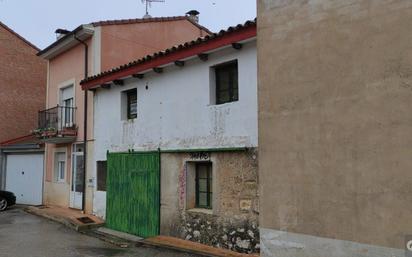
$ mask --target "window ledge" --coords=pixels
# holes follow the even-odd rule
[[[131,124],[135,122],[137,118],[133,118],[135,119],[124,119],[122,120],[123,124]]]
[[[195,208],[191,209],[185,210],[189,212],[201,213],[211,215],[213,215],[213,210],[211,209]]]
[[[207,106],[212,107],[216,107],[214,108],[219,107],[223,107],[233,105],[240,102],[239,101],[238,99],[237,101],[233,101],[219,104],[214,103],[216,104],[210,104]]]

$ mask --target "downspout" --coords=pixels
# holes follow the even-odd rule
[[[158,225],[159,223],[158,231],[157,231],[159,236],[160,235],[161,225],[161,199],[162,201],[161,196],[162,193],[161,188],[161,167],[161,150],[159,146],[158,150],[159,166],[159,186],[158,184],[159,190],[159,200],[158,205],[159,203],[158,216]]]
[[[83,143],[84,141],[83,164],[84,168],[82,181],[83,179],[83,184],[82,205],[82,211],[85,212],[86,200],[86,181],[87,159],[87,128],[88,98],[88,91],[86,88],[84,96],[84,129],[83,136],[84,134]],[[79,42],[84,45],[85,52],[84,59],[85,66],[84,69],[84,78],[85,80],[88,76],[88,47],[87,43],[81,40],[75,35],[74,34],[74,38]]]

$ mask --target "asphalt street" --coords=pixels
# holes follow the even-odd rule
[[[74,231],[58,223],[26,213],[21,208],[13,208],[4,212],[0,212],[0,257],[101,257],[105,256],[126,257],[133,256],[146,257],[200,257],[200,256],[163,249],[143,247],[120,248],[95,238]]]

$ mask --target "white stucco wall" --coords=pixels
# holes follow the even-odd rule
[[[154,150],[159,148],[163,150],[180,149],[243,147],[257,147],[257,79],[256,40],[245,44],[241,51],[230,48],[221,50],[209,55],[209,60],[205,62],[201,61],[197,58],[187,61],[183,68],[173,66],[165,67],[163,74],[147,73],[144,79],[132,78],[125,80],[125,86],[116,86],[112,85],[111,89],[98,89],[95,94],[94,101],[94,130],[95,142],[94,161],[105,160],[107,150],[114,152],[126,151],[130,149],[139,150]],[[211,66],[238,59],[239,89],[239,101],[220,105],[211,104],[211,87],[214,83]],[[138,115],[137,119],[129,121],[122,120],[121,114],[122,98],[122,92],[137,87]],[[94,212],[98,215],[104,217],[105,209],[105,192],[94,192]]]

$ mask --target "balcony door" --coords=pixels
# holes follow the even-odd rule
[[[83,192],[84,160],[84,149],[83,144],[74,144],[72,154],[72,168],[70,200],[70,207],[77,209],[82,209]]]
[[[59,129],[70,128],[74,125],[74,117],[73,113],[74,103],[74,89],[72,84],[71,86],[65,87],[61,89],[60,94],[60,105],[61,107],[59,111],[59,116],[61,120],[60,124],[61,124],[62,128]]]

